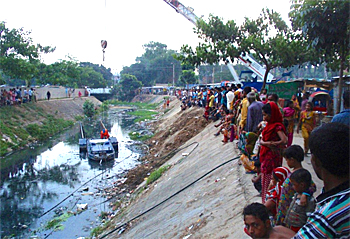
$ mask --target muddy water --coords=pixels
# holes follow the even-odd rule
[[[30,148],[11,155],[2,160],[1,171],[0,197],[1,201],[1,237],[12,235],[17,238],[73,238],[90,236],[91,229],[101,225],[101,219],[97,216],[102,212],[111,211],[105,197],[102,196],[104,188],[111,186],[115,181],[122,177],[125,172],[138,164],[138,160],[143,150],[128,138],[128,132],[138,129],[132,122],[133,118],[126,115],[124,111],[115,110],[102,115],[102,121],[110,131],[110,135],[116,136],[119,142],[119,156],[113,161],[101,164],[89,160],[79,153],[78,140],[80,136],[78,125],[57,137],[49,140],[44,145],[36,145]],[[47,229],[48,222],[69,211],[76,212],[78,204],[88,204],[87,209],[76,215],[70,215],[66,221],[60,221],[58,230]],[[98,137],[101,129],[98,119],[93,122],[89,121],[83,123],[87,137]]]

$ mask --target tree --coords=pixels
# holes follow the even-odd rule
[[[181,68],[180,63],[172,57],[177,53],[172,50],[167,50],[167,45],[157,42],[151,42],[142,46],[145,50],[145,52],[141,57],[137,57],[136,60],[137,63],[134,64],[129,67],[124,67],[121,74],[130,74],[136,76],[138,80],[142,82],[146,86],[152,86],[156,83],[168,83],[172,82],[173,76],[173,64],[175,67],[175,79],[177,79]]]
[[[301,30],[303,35],[306,39],[309,47],[318,52],[320,56],[327,64],[327,66],[333,70],[339,70],[340,79],[339,80],[339,84],[338,103],[336,108],[338,113],[340,110],[340,103],[342,91],[343,70],[349,67],[350,57],[350,2],[342,0],[323,1],[317,0],[293,0],[290,15],[293,25],[293,30]]]
[[[128,67],[124,67],[121,73],[124,74],[128,74],[133,75],[140,81],[141,81],[144,86],[152,86],[156,84],[155,79],[151,79],[151,72],[146,69],[146,64],[139,63],[135,63]]]
[[[197,20],[197,27],[195,30],[195,32],[201,40],[205,41],[201,43],[193,50],[191,46],[186,45],[182,46],[180,53],[176,58],[182,62],[191,64],[197,67],[203,64],[212,64],[229,59],[233,62],[235,58],[239,57],[240,51],[238,45],[240,37],[240,33],[239,28],[233,20],[228,21],[225,25],[222,20],[222,19],[216,16],[210,15],[208,23],[201,19]]]
[[[309,55],[305,53],[305,47],[295,34],[290,30],[285,22],[281,19],[280,14],[268,9],[263,9],[261,14],[256,20],[246,19],[242,26],[238,27],[235,22],[231,20],[224,24],[219,17],[210,16],[209,22],[207,23],[200,19],[195,31],[204,42],[199,44],[194,51],[186,45],[181,48],[181,54],[179,58],[182,61],[186,61],[197,66],[201,64],[212,64],[229,59],[233,62],[235,58],[237,58],[242,54],[252,54],[257,60],[265,66],[266,70],[264,78],[263,88],[265,87],[267,76],[270,70],[276,67],[283,67],[287,68],[296,64],[304,62]]]
[[[180,82],[183,84],[181,85],[194,84],[198,83],[198,76],[196,76],[194,71],[195,69],[195,67],[189,64],[182,64],[181,67],[182,67],[182,71],[180,77]]]
[[[127,74],[123,74],[122,73],[120,82],[117,85],[117,90],[116,88],[118,98],[121,100],[126,101],[131,101],[137,93],[137,89],[138,91],[142,86],[142,82],[138,81],[136,77],[132,75]]]
[[[10,30],[6,26],[5,22],[0,22],[0,69],[5,74],[11,77],[16,78],[27,80],[27,82],[35,76],[37,75],[38,71],[37,67],[39,60],[40,53],[47,53],[52,52],[56,49],[48,46],[44,47],[39,44],[34,45],[32,40],[29,36],[31,32],[27,32],[22,29],[24,28]]]
[[[83,105],[83,111],[86,116],[90,118],[94,116],[95,114],[95,107],[92,101],[88,100],[86,100]]]
[[[102,65],[95,64],[88,62],[81,62],[79,65],[82,67],[90,67],[95,71],[98,73],[102,74],[102,76],[104,80],[103,82],[106,82],[107,85],[113,85],[113,73],[112,75],[111,70],[109,67],[108,69],[106,68]]]
[[[84,86],[88,86],[94,88],[103,88],[107,86],[107,80],[103,78],[103,75],[99,72],[95,71],[92,67],[80,67],[80,81],[78,85],[79,86],[83,87]]]

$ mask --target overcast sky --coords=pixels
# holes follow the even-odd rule
[[[142,55],[144,51],[141,46],[151,41],[164,43],[171,49],[179,51],[182,45],[187,44],[194,47],[198,44],[198,37],[193,31],[194,25],[174,10],[162,0],[0,0],[1,13],[0,20],[6,22],[8,28],[23,28],[32,32],[31,36],[34,41],[43,45],[56,46],[56,51],[42,57],[47,65],[64,58],[68,55],[74,57],[79,61],[86,61],[98,64],[104,64],[106,68],[111,68],[113,73],[120,72],[123,66],[128,66],[135,63],[135,58]],[[210,14],[221,17],[225,20],[235,20],[239,25],[244,21],[244,17],[257,18],[264,7],[275,10],[281,14],[283,19],[287,22],[290,5],[290,0],[181,0],[181,4],[193,8],[196,15],[207,20]],[[102,61],[102,49],[100,43],[104,38],[108,43],[105,55],[105,62]]]

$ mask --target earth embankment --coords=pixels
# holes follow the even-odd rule
[[[95,106],[98,106],[102,104],[99,100],[92,96],[88,97],[68,98],[56,99],[39,101],[36,103],[39,107],[43,108],[45,112],[49,114],[54,115],[59,118],[63,118],[67,120],[74,120],[76,116],[84,114],[83,109],[83,104],[88,100],[92,102]]]

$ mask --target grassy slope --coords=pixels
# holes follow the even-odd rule
[[[0,132],[2,139],[0,142],[0,156],[3,156],[12,150],[16,150],[25,146],[29,143],[37,140],[42,141],[51,136],[56,134],[73,125],[73,121],[66,121],[62,119],[59,119],[47,113],[41,108],[34,103],[29,103],[19,106],[8,106],[0,107]]]

